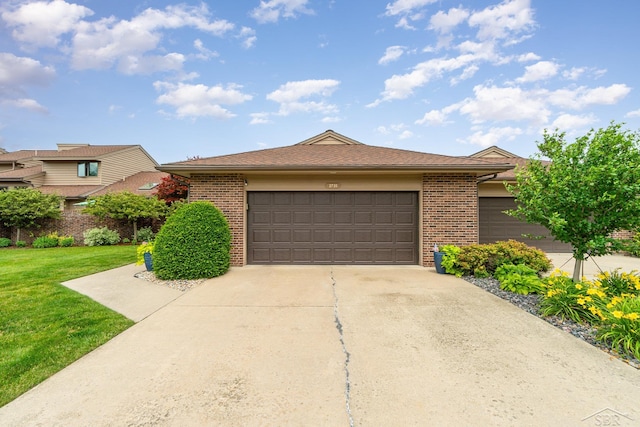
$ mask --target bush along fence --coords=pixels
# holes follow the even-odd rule
[[[72,236],[76,244],[82,245],[84,239],[83,232],[94,228],[107,227],[111,230],[117,231],[122,238],[131,239],[133,235],[133,226],[125,221],[118,221],[108,218],[104,219],[100,219],[92,215],[89,215],[78,212],[64,211],[59,219],[48,219],[40,222],[40,227],[25,228],[21,230],[20,240],[25,241],[27,245],[31,246],[36,239],[40,237],[56,233],[61,236]],[[8,238],[15,243],[16,239],[17,230],[0,225],[0,237]],[[162,220],[140,220],[138,227],[152,227],[153,230],[158,230],[162,224]]]

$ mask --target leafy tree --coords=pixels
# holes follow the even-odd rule
[[[516,170],[517,185],[507,185],[508,190],[515,196],[518,208],[507,213],[530,223],[536,223],[546,227],[557,240],[571,244],[576,262],[573,277],[574,281],[579,281],[582,262],[586,257],[603,255],[623,249],[624,243],[612,237],[612,233],[619,230],[636,230],[640,225],[640,133],[621,130],[621,125],[613,122],[606,129],[592,130],[569,145],[565,141],[565,133],[548,133],[545,129],[543,142],[538,144],[539,153],[523,168]],[[542,161],[543,156],[551,161]]]
[[[172,174],[162,178],[162,179],[156,188],[154,195],[160,199],[165,201],[166,205],[171,205],[175,202],[181,200],[186,200],[188,196],[189,186],[189,181],[187,178]]]
[[[107,217],[118,220],[126,220],[133,225],[134,233],[134,240],[137,240],[138,221],[145,218],[152,219],[158,219],[166,214],[166,207],[165,203],[155,197],[149,197],[134,194],[128,191],[113,193],[109,193],[99,196],[89,198],[87,206],[82,212],[102,218]]]
[[[15,189],[0,191],[0,222],[7,227],[17,227],[17,236],[16,240],[20,240],[20,233],[22,228],[39,226],[38,221],[42,219],[51,218],[55,219],[60,218],[61,212],[60,206],[61,202],[61,197],[53,194],[43,194],[39,190],[31,188],[15,188]]]

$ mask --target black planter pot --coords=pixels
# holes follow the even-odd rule
[[[143,254],[145,266],[148,272],[149,271],[153,271],[153,264],[152,257],[151,253],[146,252]]]
[[[434,252],[434,260],[436,271],[437,273],[441,274],[445,274],[445,270],[442,265],[442,261],[444,254],[444,252]]]

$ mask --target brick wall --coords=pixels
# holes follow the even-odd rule
[[[223,212],[229,224],[232,238],[231,245],[231,266],[240,266],[244,265],[244,225],[245,221],[244,178],[241,174],[229,174],[227,175],[192,175],[190,186],[190,201],[210,201]]]
[[[447,244],[454,244],[460,246],[478,243],[478,201],[476,177],[468,174],[444,174],[440,175],[423,175],[423,266],[433,266],[433,247],[436,243],[440,246]]]

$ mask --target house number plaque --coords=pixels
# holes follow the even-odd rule
[[[336,189],[340,188],[340,183],[326,183],[326,188],[331,189]]]

